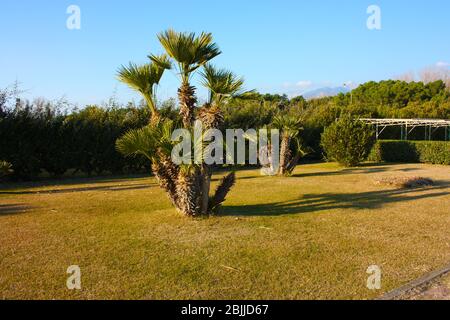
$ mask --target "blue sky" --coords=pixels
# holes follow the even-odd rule
[[[146,62],[147,53],[162,53],[155,34],[170,27],[179,31],[212,32],[223,53],[213,61],[217,66],[226,67],[245,77],[247,89],[255,88],[262,92],[285,92],[292,95],[323,86],[341,86],[343,82],[361,83],[370,80],[381,80],[436,64],[446,65],[450,60],[450,0],[411,1],[401,0],[366,0],[268,1],[261,0],[219,1],[168,1],[36,0],[2,0],[0,11],[0,25],[2,32],[0,55],[0,87],[5,87],[17,79],[27,91],[27,97],[44,97],[55,99],[64,95],[71,101],[80,105],[105,101],[115,92],[119,101],[139,98],[114,78],[117,67],[130,61]],[[175,95],[178,82],[176,75],[170,72],[163,79],[159,93],[161,100]],[[66,29],[67,7],[72,4],[78,5],[81,10],[81,30]],[[381,30],[370,30],[366,27],[367,7],[374,4],[381,8]],[[201,89],[199,95],[205,95]]]

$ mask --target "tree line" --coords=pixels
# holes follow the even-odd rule
[[[136,105],[130,103],[126,105],[88,106],[83,109],[68,111],[56,103],[39,99],[31,102],[18,99],[11,101],[12,93],[5,90],[0,90],[0,160],[10,162],[17,178],[34,178],[44,173],[53,176],[81,173],[88,175],[110,173],[147,172],[151,169],[148,160],[141,156],[126,158],[116,150],[115,143],[118,138],[128,131],[146,126],[151,118],[151,111],[148,107],[148,100]],[[221,106],[223,119],[220,124],[221,129],[229,128],[256,129],[273,124],[278,116],[287,116],[300,120],[303,127],[300,137],[305,151],[307,149],[310,157],[321,158],[323,153],[320,143],[321,133],[338,118],[347,114],[357,117],[390,118],[423,118],[450,119],[450,93],[444,82],[439,80],[426,83],[395,80],[377,82],[369,82],[361,85],[350,93],[329,97],[307,100],[300,96],[289,99],[286,95],[253,93],[250,99],[229,99]],[[151,108],[158,108],[158,114],[174,121],[181,121],[175,99],[171,99]],[[398,139],[400,133],[394,128],[385,131],[382,136],[386,139]],[[412,139],[423,140],[424,136],[420,131],[412,132]],[[435,133],[435,139],[444,140],[444,129]]]

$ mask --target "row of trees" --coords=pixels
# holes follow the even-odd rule
[[[137,172],[149,169],[149,164],[143,157],[125,158],[116,151],[114,145],[117,138],[130,129],[143,127],[148,123],[152,113],[144,101],[139,105],[130,104],[126,106],[111,105],[102,107],[89,106],[81,110],[67,111],[66,105],[40,99],[30,102],[15,100],[13,93],[20,90],[0,90],[0,159],[12,163],[16,177],[33,178],[44,172],[57,176],[69,172],[82,172],[88,174],[128,172]],[[400,81],[388,81],[386,82],[365,84],[354,90],[353,105],[349,94],[306,101],[303,97],[289,98],[278,95],[263,95],[253,92],[250,99],[228,97],[221,105],[223,120],[218,124],[220,129],[230,128],[257,129],[275,123],[276,117],[292,118],[300,121],[303,128],[302,134],[292,141],[291,147],[296,149],[300,137],[302,149],[308,150],[309,157],[321,158],[323,153],[320,143],[322,130],[343,115],[350,114],[355,117],[393,118],[450,118],[450,103],[449,92],[443,88],[441,80],[427,85],[420,83],[408,83]],[[176,122],[182,121],[173,98],[156,106],[159,114]],[[398,93],[391,88],[406,88],[406,85],[422,90],[410,89],[405,97],[408,101],[406,106],[400,107],[396,104]],[[388,86],[394,94],[382,104],[371,104],[375,96],[382,96]],[[398,139],[400,135],[399,128],[384,130],[382,139]],[[411,139],[420,140],[424,138],[423,132],[419,129],[412,132]],[[445,132],[442,128],[433,135],[438,140],[443,140]]]
[[[0,159],[12,163],[16,176],[32,178],[43,172],[56,176],[69,172],[81,172],[89,174],[126,172],[148,170],[150,166],[144,157],[125,158],[118,153],[114,146],[116,139],[131,129],[144,127],[151,118],[168,118],[176,123],[183,122],[173,99],[157,105],[154,95],[154,89],[162,76],[161,69],[156,69],[156,63],[144,66],[130,65],[121,69],[119,78],[126,82],[127,75],[139,74],[142,78],[136,78],[134,83],[128,83],[143,94],[143,102],[138,106],[133,105],[119,106],[113,103],[105,107],[89,106],[82,110],[67,111],[66,105],[39,99],[30,103],[15,98],[21,94],[17,84],[7,90],[0,90]],[[270,125],[281,127],[297,122],[303,127],[302,134],[285,140],[289,141],[293,160],[298,156],[297,150],[308,150],[309,156],[322,157],[323,151],[320,143],[322,131],[345,113],[354,117],[395,118],[450,118],[450,94],[443,81],[416,82],[395,80],[365,83],[350,93],[306,101],[302,96],[290,99],[285,95],[260,94],[254,91],[243,96],[223,94],[224,90],[229,88],[215,89],[220,97],[220,121],[214,124],[221,129],[229,128],[256,129]],[[230,74],[204,64],[196,70],[185,70],[193,72],[203,69],[204,79],[201,83],[208,86],[208,79],[213,85],[213,77],[220,75],[223,82]],[[203,108],[194,112],[207,122],[214,118],[216,108]],[[399,129],[384,130],[382,138],[395,140],[400,136]],[[162,66],[171,66],[171,59],[167,56],[151,57]],[[180,91],[189,104],[194,97],[184,84]],[[410,137],[419,140],[424,138],[424,133],[417,129]],[[433,134],[437,140],[442,140],[445,133],[443,129]],[[150,87],[146,87],[148,79],[154,84]],[[214,100],[210,95],[208,105]],[[182,103],[179,110],[186,110]],[[283,119],[285,123],[281,125],[279,119]],[[236,83],[242,87],[241,80]]]

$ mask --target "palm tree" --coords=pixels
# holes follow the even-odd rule
[[[161,118],[154,104],[154,88],[159,82],[163,71],[171,67],[169,57],[174,60],[181,79],[181,85],[178,91],[183,127],[191,131],[194,130],[194,119],[201,120],[205,129],[218,128],[223,122],[223,116],[220,107],[230,98],[242,96],[243,79],[237,77],[231,72],[216,69],[206,63],[221,53],[216,44],[212,42],[212,37],[210,33],[201,33],[198,37],[193,33],[181,33],[169,30],[157,35],[167,54],[160,56],[150,55],[151,63],[143,68],[131,65],[127,69],[123,67],[119,73],[121,80],[140,92],[148,102],[155,120],[147,127],[137,130],[131,130],[117,141],[117,149],[124,154],[129,156],[140,154],[145,156],[152,161],[152,170],[156,176],[160,185],[168,194],[171,201],[178,210],[188,216],[195,216],[217,212],[235,182],[235,174],[232,173],[223,178],[214,195],[210,199],[209,194],[212,169],[205,164],[177,165],[171,160],[171,152],[174,145],[171,139],[171,133],[175,126],[174,122]],[[204,65],[203,83],[210,91],[210,98],[207,104],[195,112],[196,99],[194,87],[190,85],[190,79],[193,73]],[[193,141],[194,146],[199,142]]]
[[[223,116],[222,107],[229,99],[242,97],[249,93],[243,91],[244,79],[235,75],[234,73],[225,69],[218,69],[210,64],[206,64],[201,73],[203,86],[208,89],[209,95],[208,101],[199,111],[196,118],[201,121],[204,129],[218,129],[223,123],[224,118]],[[219,205],[224,201],[227,194],[235,182],[235,176],[233,172],[224,178],[213,196],[210,200],[209,196],[212,171],[212,167],[205,164],[201,167],[202,179],[202,190],[201,213],[205,214],[212,211],[217,211]]]
[[[194,109],[197,101],[195,93],[196,88],[190,85],[190,78],[195,71],[220,54],[221,52],[218,47],[213,41],[212,34],[203,32],[198,36],[194,33],[187,33],[177,32],[170,29],[159,34],[158,39],[168,55],[176,62],[177,67],[181,80],[181,85],[178,91],[178,95],[180,106],[180,115],[182,116],[184,127],[187,128],[191,127],[194,120]],[[161,61],[159,56],[150,55],[150,58],[155,64],[164,66],[165,61]]]
[[[195,117],[194,111],[197,101],[195,92],[196,88],[190,84],[191,76],[201,67],[221,53],[218,47],[213,41],[212,34],[203,32],[198,37],[195,33],[177,32],[170,29],[158,34],[158,39],[165,50],[168,56],[174,60],[181,82],[178,92],[178,96],[180,105],[180,113],[183,123],[184,128],[192,128]],[[201,166],[192,168],[189,170],[180,172],[181,177],[178,180],[178,188],[183,195],[184,202],[181,206],[186,209],[186,214],[193,215],[204,214],[208,210],[205,201],[198,203],[199,198],[209,197],[209,195],[201,193],[205,188],[201,186],[205,183],[204,171]],[[164,61],[160,61],[160,57],[153,55],[149,55],[150,59],[157,65],[164,65]]]
[[[155,99],[156,89],[162,77],[165,70],[172,68],[169,59],[166,55],[157,56],[158,60],[158,64],[154,63],[149,63],[141,65],[137,65],[131,62],[128,66],[123,66],[118,70],[118,74],[117,76],[119,80],[140,93],[144,98],[151,112],[151,122],[153,123],[158,121],[161,118],[156,105]]]
[[[275,117],[272,124],[275,128],[279,129],[281,133],[280,156],[280,164],[278,174],[281,175],[290,175],[300,159],[305,153],[302,148],[302,144],[299,136],[301,131],[303,130],[301,123],[301,119],[288,115],[280,115]],[[292,150],[291,146],[294,141],[296,147]]]

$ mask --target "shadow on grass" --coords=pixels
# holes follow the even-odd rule
[[[99,183],[120,183],[121,181],[125,181],[135,179],[144,179],[152,177],[148,174],[132,174],[128,175],[106,176],[84,177],[65,177],[57,179],[39,179],[35,181],[21,181],[4,182],[0,183],[0,190],[27,188],[46,187],[68,185],[88,184]]]
[[[421,168],[408,168],[396,169],[390,166],[383,164],[363,164],[358,167],[352,168],[345,168],[338,170],[323,171],[319,171],[304,173],[298,173],[291,176],[294,177],[299,177],[297,178],[306,177],[333,176],[351,174],[368,174],[386,172],[391,171],[389,172],[401,171],[406,172],[418,170]]]
[[[291,214],[300,214],[317,212],[336,209],[375,209],[380,208],[389,203],[404,202],[443,196],[450,195],[450,191],[443,191],[443,189],[447,189],[450,185],[446,182],[431,188],[383,190],[358,193],[348,193],[344,194],[336,193],[312,194],[305,194],[302,198],[284,202],[277,202],[264,204],[241,206],[224,206],[221,215],[228,216],[277,216]]]
[[[12,215],[15,214],[24,213],[32,208],[33,207],[23,204],[1,204],[0,207],[0,216]]]
[[[86,187],[72,188],[58,189],[35,191],[0,191],[0,195],[17,195],[50,194],[59,194],[79,192],[92,191],[110,191],[115,192],[119,191],[136,190],[147,189],[156,186],[156,184],[134,184],[132,185],[114,185],[100,186]]]

